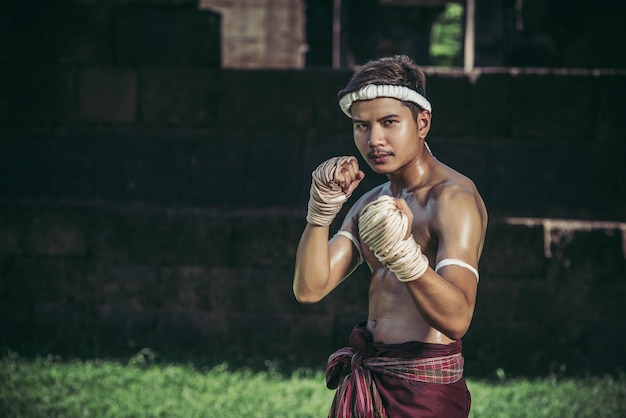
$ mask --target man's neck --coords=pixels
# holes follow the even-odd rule
[[[436,168],[437,161],[427,149],[412,163],[393,173],[389,173],[387,176],[390,181],[391,191],[394,196],[399,196],[403,190],[414,191],[419,189],[432,183],[432,179]]]

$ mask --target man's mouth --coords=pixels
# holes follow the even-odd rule
[[[387,162],[390,158],[392,154],[391,153],[383,152],[373,152],[368,154],[368,157],[375,162],[375,163],[380,164]]]

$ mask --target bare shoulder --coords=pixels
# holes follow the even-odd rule
[[[434,214],[434,220],[440,227],[444,228],[444,225],[453,225],[458,222],[465,223],[470,222],[474,227],[485,231],[487,222],[487,211],[483,200],[475,184],[471,179],[447,166],[442,164],[440,180],[431,190],[431,201],[434,205],[435,209]]]
[[[464,175],[445,165],[441,164],[441,174],[438,183],[434,185],[431,191],[431,198],[440,206],[446,207],[450,205],[467,204],[471,206],[475,206],[482,211],[484,210],[484,203],[475,184],[471,179]]]

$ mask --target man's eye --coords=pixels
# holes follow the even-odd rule
[[[389,126],[394,124],[398,121],[392,120],[385,120],[384,123],[385,126]]]

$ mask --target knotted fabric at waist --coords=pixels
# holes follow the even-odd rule
[[[463,376],[463,370],[464,360],[461,353],[457,353],[446,356],[430,358],[365,357],[361,357],[353,348],[345,347],[332,354],[329,358],[326,373],[327,386],[331,389],[338,389],[328,417],[387,417],[381,398],[372,377],[373,372],[380,373],[399,378],[428,383],[443,384],[451,384],[460,380]]]

